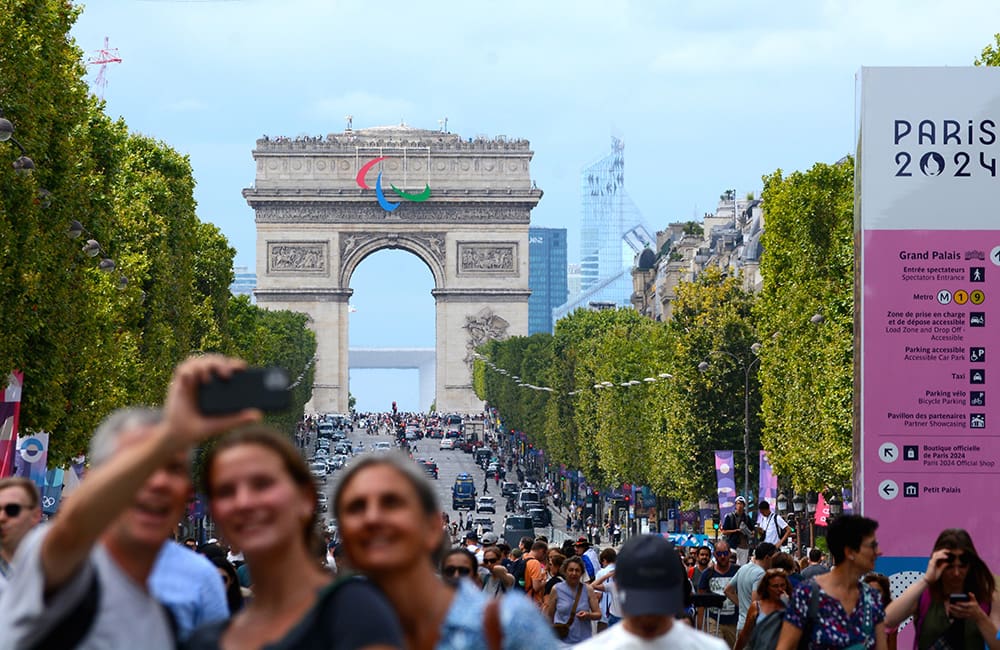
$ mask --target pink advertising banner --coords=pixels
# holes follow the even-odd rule
[[[862,514],[878,520],[882,557],[878,569],[890,576],[895,590],[922,573],[935,540],[943,528],[966,528],[993,572],[1000,572],[1000,545],[993,543],[1000,526],[1000,510],[982,505],[1000,493],[1000,336],[1000,223],[996,207],[1000,201],[1000,70],[975,68],[865,68],[861,71],[859,154],[855,197],[860,284],[857,295],[859,346],[858,362],[860,411],[855,449],[855,497]]]

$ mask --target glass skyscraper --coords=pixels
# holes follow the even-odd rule
[[[554,328],[553,309],[565,303],[568,297],[567,278],[567,229],[537,228],[533,227],[529,229],[529,288],[531,292],[528,303],[528,335],[541,332],[552,333]]]
[[[247,267],[242,266],[234,267],[234,280],[230,287],[231,294],[236,295],[246,295],[250,296],[251,302],[255,303],[254,292],[257,283],[256,274]]]
[[[624,141],[613,137],[610,153],[584,169],[581,175],[581,291],[557,309],[554,318],[558,319],[581,307],[586,308],[592,303],[612,303],[621,307],[629,306],[633,289],[631,271],[634,255],[655,243],[655,238],[649,233],[642,216],[625,189]]]

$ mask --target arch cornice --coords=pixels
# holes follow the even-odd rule
[[[343,288],[349,287],[351,278],[358,265],[368,256],[380,250],[389,249],[405,250],[419,257],[429,268],[434,279],[436,290],[445,288],[446,251],[445,246],[446,236],[445,232],[416,232],[410,233],[388,232],[339,232],[340,259],[339,286]]]

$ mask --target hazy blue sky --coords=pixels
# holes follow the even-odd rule
[[[530,139],[535,153],[531,174],[546,194],[531,218],[534,225],[569,228],[569,259],[578,260],[579,170],[607,153],[612,133],[625,139],[626,187],[653,229],[712,210],[724,188],[759,192],[763,173],[806,168],[818,161],[834,161],[853,149],[855,72],[862,65],[968,65],[1000,28],[1000,4],[994,0],[795,0],[768,2],[615,1],[611,0],[464,2],[297,0],[170,1],[96,0],[87,4],[73,34],[88,55],[108,36],[125,61],[107,69],[107,111],[124,118],[132,129],[161,139],[192,158],[200,218],[218,224],[238,251],[236,264],[255,267],[253,214],[239,192],[253,182],[252,148],[259,135],[317,135],[344,130],[344,115],[353,114],[355,128],[404,122],[415,127],[438,128],[438,120],[447,116],[449,130],[466,136],[502,134]],[[384,252],[364,261],[354,278],[351,346],[433,345],[434,317],[430,272],[406,253]],[[364,408],[384,408],[395,397],[403,406],[417,408],[415,373],[376,372],[357,373],[351,388]]]

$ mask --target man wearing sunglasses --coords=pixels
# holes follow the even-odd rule
[[[0,478],[0,594],[5,589],[11,574],[11,563],[21,541],[30,530],[40,522],[41,518],[39,491],[34,482],[25,477]]]
[[[725,596],[725,590],[737,571],[729,545],[724,541],[718,541],[715,546],[715,563],[703,572],[698,587],[698,592],[704,594],[713,593],[723,596],[724,600],[722,608],[699,608],[697,615],[698,628],[704,629],[704,617],[707,615],[712,623],[717,622],[717,626],[710,623],[706,628],[712,632],[717,632],[716,636],[720,637],[731,647],[735,646],[737,636],[736,629],[738,618],[737,606]]]

